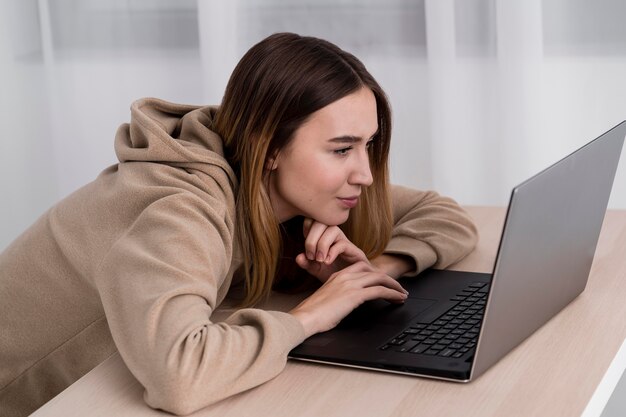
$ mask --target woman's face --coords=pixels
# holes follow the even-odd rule
[[[350,209],[356,206],[364,187],[371,185],[373,180],[370,168],[368,150],[371,140],[378,130],[377,109],[374,95],[370,89],[363,88],[334,102],[312,114],[310,118],[296,130],[290,143],[281,150],[268,168],[273,170],[270,176],[270,197],[273,208],[280,223],[298,215],[306,216],[327,225],[338,225],[347,221]]]

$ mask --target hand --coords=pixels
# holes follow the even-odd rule
[[[300,267],[323,282],[327,281],[331,275],[345,268],[350,265],[360,262],[370,263],[363,251],[356,246],[348,239],[340,228],[336,226],[328,226],[307,217],[303,224],[303,231],[305,238],[305,252],[298,255],[295,260]]]
[[[402,303],[406,300],[408,293],[396,280],[376,269],[367,262],[358,262],[331,275],[327,281],[314,293],[289,312],[301,322],[305,330],[306,337],[334,328],[341,320],[357,307],[366,301],[382,298],[395,303]]]
[[[398,278],[409,272],[417,270],[417,266],[415,260],[409,256],[397,254],[382,254],[377,257],[370,260],[370,263],[376,268],[385,273],[395,278]]]

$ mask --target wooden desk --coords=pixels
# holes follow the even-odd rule
[[[626,335],[626,211],[609,211],[606,216],[587,288],[575,301],[474,382],[462,384],[338,367],[289,361],[284,372],[266,384],[199,411],[193,416],[395,416],[580,416]],[[154,416],[167,414],[149,408],[142,400],[143,389],[126,368],[119,355],[115,354],[33,414],[37,417],[54,416]],[[491,272],[505,213],[504,209],[471,207],[467,210],[476,220],[482,237],[477,249],[452,269]],[[292,297],[278,296],[272,300],[272,308],[288,310],[299,301]]]

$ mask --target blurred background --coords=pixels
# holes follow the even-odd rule
[[[394,114],[391,166],[392,182],[423,189],[434,189],[466,205],[506,205],[512,187],[626,119],[626,2],[615,0],[211,0],[0,0],[0,251],[51,205],[97,176],[106,167],[116,162],[112,141],[118,125],[129,120],[130,102],[146,95],[195,105],[219,104],[230,72],[246,50],[272,32],[289,31],[326,38],[359,57],[388,93]],[[626,162],[623,155],[609,207],[626,209]]]

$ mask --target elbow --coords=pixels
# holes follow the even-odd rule
[[[469,255],[477,246],[479,239],[479,234],[477,229],[475,225],[472,221],[468,219],[468,223],[465,224],[460,234],[457,238],[458,250],[458,255],[456,261],[460,260]]]
[[[475,249],[479,240],[479,231],[473,219],[469,213],[462,209],[462,216],[458,222],[458,231],[457,240],[463,248],[462,256],[465,256]]]
[[[479,233],[477,228],[474,222],[470,221],[470,224],[468,228],[468,253],[475,249],[478,243],[479,237]]]
[[[212,394],[205,389],[202,396],[195,390],[192,383],[188,381],[173,377],[168,379],[154,380],[148,384],[144,384],[145,389],[144,396],[144,401],[152,408],[162,410],[175,415],[182,416],[192,414],[200,409],[210,405],[216,401],[211,401]]]
[[[167,392],[162,391],[157,393],[151,390],[146,389],[144,397],[146,404],[155,409],[162,410],[175,415],[182,416],[188,415],[203,407],[195,407],[187,394],[178,390],[167,390]]]

